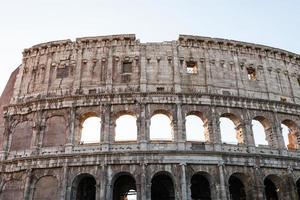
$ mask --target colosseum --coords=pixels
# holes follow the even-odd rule
[[[162,200],[300,200],[300,55],[283,50],[266,46],[230,40],[197,36],[180,35],[178,40],[156,43],[141,43],[133,34],[77,38],[76,41],[66,40],[43,43],[24,50],[22,63],[11,75],[0,100],[0,145],[1,149],[0,194],[1,200]],[[254,123],[262,127],[259,132],[254,127]],[[87,122],[92,120],[97,121],[88,127]],[[230,134],[234,140],[228,141]]]

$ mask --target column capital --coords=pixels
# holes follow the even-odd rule
[[[223,166],[221,167],[225,166],[225,165],[224,161],[219,161],[218,163],[218,167]]]

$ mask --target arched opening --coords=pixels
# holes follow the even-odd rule
[[[34,195],[34,200],[47,200],[58,199],[58,184],[57,179],[53,176],[44,176],[38,180],[35,186]]]
[[[117,179],[115,180],[113,190],[113,200],[137,200],[136,184],[135,180],[131,175],[127,174],[121,174],[123,175],[119,175]]]
[[[151,117],[150,126],[150,140],[159,140],[172,141],[173,139],[172,126],[172,122],[170,118],[167,115],[159,113],[160,114],[155,114]]]
[[[300,179],[298,179],[296,183],[296,186],[298,195],[298,199],[300,200]]]
[[[83,121],[82,125],[80,143],[83,144],[94,143],[98,143],[100,142],[101,128],[101,119],[98,117],[94,116],[90,116]]]
[[[223,143],[232,144],[237,144],[244,143],[244,140],[242,128],[239,126],[240,122],[238,118],[235,115],[228,113],[221,115],[220,120],[219,118],[220,126],[221,140]]]
[[[193,175],[191,179],[191,188],[190,186],[191,192],[191,196],[192,200],[211,200],[211,193],[210,184],[208,180],[203,174],[198,173],[194,175]]]
[[[243,183],[237,176],[231,175],[229,179],[229,185],[230,199],[235,200],[246,200],[246,192],[245,187]]]
[[[187,116],[186,116],[185,120],[186,138],[187,141],[206,141],[205,132],[204,123],[200,117],[196,115],[192,114]]]
[[[270,124],[264,117],[258,116],[259,117],[255,117],[252,121],[252,129],[254,140],[256,146],[263,145],[269,145],[270,137],[269,139],[271,132],[270,133],[271,129]]]
[[[269,176],[265,178],[264,181],[265,190],[266,200],[278,200],[278,193],[280,190],[275,184],[274,180],[275,179],[270,176]]]
[[[133,116],[128,114],[124,114],[126,115],[121,115],[121,116],[117,118],[116,122],[115,133],[115,141],[133,141],[137,140],[137,132],[136,117]]]
[[[160,174],[156,174],[152,179],[151,184],[151,200],[175,200],[175,194],[173,182],[170,176],[166,174],[162,173],[158,173]]]
[[[95,200],[96,194],[96,181],[94,177],[92,175],[88,174],[80,174],[82,175],[78,175],[73,182],[72,189],[72,198],[70,199],[83,200]]]
[[[285,120],[281,122],[281,127],[282,133],[284,140],[285,145],[288,149],[293,150],[298,149],[300,138],[298,131],[298,129],[296,123],[290,120]]]

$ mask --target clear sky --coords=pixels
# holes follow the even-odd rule
[[[0,9],[0,91],[1,93],[11,73],[21,62],[23,49],[39,43],[55,40],[66,39],[74,39],[78,37],[130,33],[135,33],[142,42],[177,40],[179,34],[189,34],[224,38],[264,44],[294,52],[300,54],[300,1],[296,0],[183,0],[68,0],[0,0]]]

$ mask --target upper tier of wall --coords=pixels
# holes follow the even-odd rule
[[[32,99],[73,95],[105,93],[160,92],[189,93],[212,94],[260,99],[274,101],[282,101],[295,104],[300,104],[300,56],[286,51],[265,46],[229,40],[194,36],[180,35],[177,41],[157,43],[140,43],[133,34],[128,35],[119,35],[78,38],[74,43],[70,40],[64,40],[40,44],[24,50],[23,59],[14,88],[14,93],[11,103],[23,103]],[[124,63],[130,64],[129,69],[124,71]],[[255,77],[251,78],[251,73],[254,73]]]

